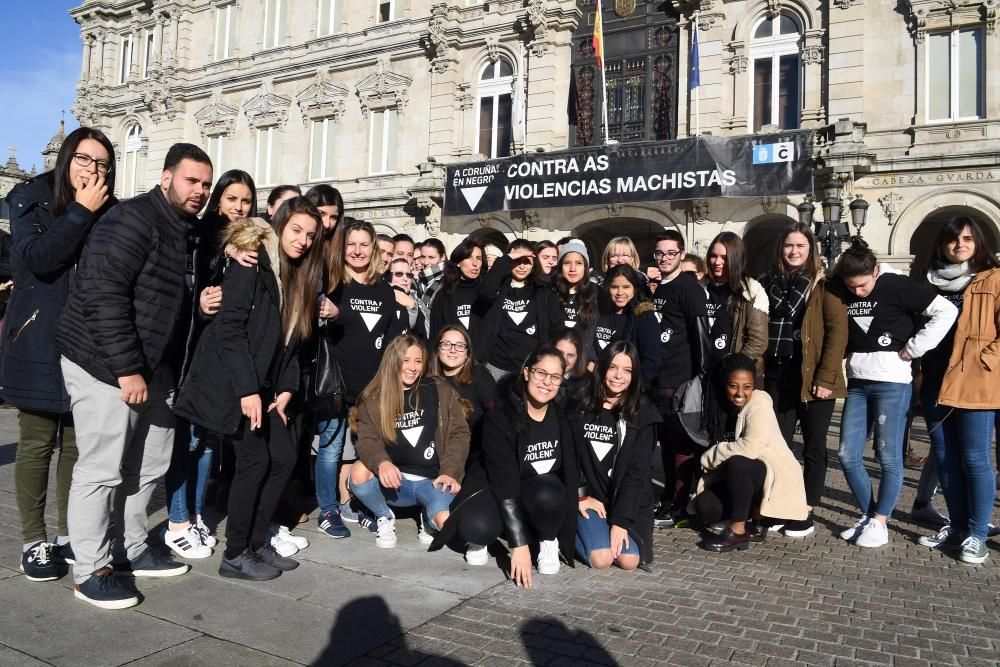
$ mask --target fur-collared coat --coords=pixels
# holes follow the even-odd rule
[[[263,219],[253,218],[232,223],[225,229],[222,245],[231,244],[240,250],[259,251],[259,264],[251,269],[231,261],[226,268],[223,280],[223,298],[220,311],[204,331],[197,346],[189,374],[182,385],[175,409],[176,414],[204,428],[225,435],[236,434],[244,420],[239,399],[259,393],[265,406],[279,393],[297,391],[299,383],[299,366],[295,350],[288,345],[282,331],[282,295],[278,238],[274,230]]]

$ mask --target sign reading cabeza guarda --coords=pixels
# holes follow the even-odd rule
[[[448,166],[444,210],[446,215],[470,215],[502,210],[506,211],[626,202],[661,201],[726,197],[776,196],[813,192],[812,131],[797,131],[778,134],[727,138],[703,136],[673,141],[591,147],[550,153],[530,153],[510,158]]]

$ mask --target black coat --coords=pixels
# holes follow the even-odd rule
[[[430,300],[429,340],[434,341],[445,326],[450,325],[466,326],[456,317],[456,290],[461,289],[469,289],[478,295],[478,280],[470,284],[467,282],[450,292],[446,291],[443,286],[438,289]],[[489,309],[489,304],[478,297],[473,303],[467,329],[472,337],[479,337],[480,323]]]
[[[75,288],[70,294],[59,322],[56,337],[59,352],[98,380],[115,387],[120,377],[140,373],[148,381],[162,362],[181,364],[181,359],[164,359],[177,326],[186,327],[189,315],[182,310],[189,291],[185,283],[188,233],[197,221],[194,216],[182,216],[169,205],[160,187],[156,187],[116,206],[95,224],[79,261]]]
[[[65,389],[56,343],[56,325],[74,280],[76,263],[94,221],[118,202],[112,197],[96,215],[78,202],[72,202],[57,219],[51,212],[53,180],[50,172],[14,188],[7,197],[11,210],[11,265],[14,284],[5,316],[0,367],[0,390],[5,401],[19,408],[64,414],[70,410],[69,398]]]
[[[658,379],[661,363],[660,327],[655,315],[655,308],[651,302],[644,299],[636,299],[624,308],[624,321],[613,341],[624,340],[634,343],[639,354],[640,366],[640,381],[644,392]],[[608,310],[604,310],[598,318],[597,325],[613,328],[614,315]],[[594,349],[599,357],[603,349],[594,340]]]
[[[180,390],[174,411],[177,415],[211,431],[225,435],[233,435],[238,431],[244,419],[240,404],[241,398],[259,393],[265,410],[276,394],[297,391],[299,383],[299,368],[296,350],[285,345],[282,334],[280,290],[270,252],[260,252],[257,268],[247,268],[232,261],[225,270],[223,282],[223,299],[220,311],[205,329],[200,338],[187,376]],[[239,225],[257,224],[252,220]]]
[[[639,542],[641,563],[645,564],[653,561],[652,539],[654,523],[654,508],[656,500],[652,480],[652,459],[657,437],[656,425],[662,421],[658,411],[645,397],[641,397],[637,413],[630,422],[626,422],[625,435],[612,472],[610,501],[605,508],[609,525],[616,525],[629,531],[630,538]],[[571,419],[574,447],[581,463],[581,470],[587,470],[582,464],[583,457],[588,456],[590,448],[584,435],[582,415],[576,414]],[[585,486],[588,482],[581,471],[580,484]]]
[[[496,259],[492,268],[479,282],[479,292],[480,300],[489,306],[476,335],[473,339],[474,357],[481,363],[487,363],[499,331],[503,300],[510,294],[512,261],[508,254]],[[556,332],[563,328],[563,314],[558,295],[553,288],[540,279],[529,278],[529,283],[534,289],[533,297],[537,303],[537,331],[535,335],[539,343],[548,343]]]

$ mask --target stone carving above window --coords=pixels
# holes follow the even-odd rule
[[[230,134],[234,129],[239,109],[222,101],[220,97],[216,92],[209,103],[194,114],[195,119],[204,137]]]
[[[311,120],[320,120],[326,118],[332,118],[338,123],[345,109],[345,101],[349,94],[349,89],[327,80],[328,71],[320,70],[312,83],[297,94],[296,99],[302,114],[303,124]]]
[[[986,34],[995,35],[1000,0],[904,0],[904,6],[908,11],[909,28],[917,44],[925,41],[927,30],[948,29],[969,25],[984,23],[986,27]]]
[[[412,78],[406,75],[394,72],[390,68],[390,62],[387,56],[379,59],[376,71],[359,82],[356,87],[357,94],[360,100],[363,117],[367,118],[370,111],[376,111],[389,108],[397,108],[400,112],[404,111],[408,103],[408,90],[412,82]]]
[[[251,125],[257,129],[278,125],[284,125],[287,119],[288,110],[291,104],[291,98],[272,92],[267,81],[263,81],[259,92],[244,104],[243,110]]]

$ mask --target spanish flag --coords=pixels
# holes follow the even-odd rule
[[[594,27],[593,40],[593,47],[595,54],[596,61],[598,66],[603,68],[604,60],[604,48],[601,0],[596,1],[597,10]]]

